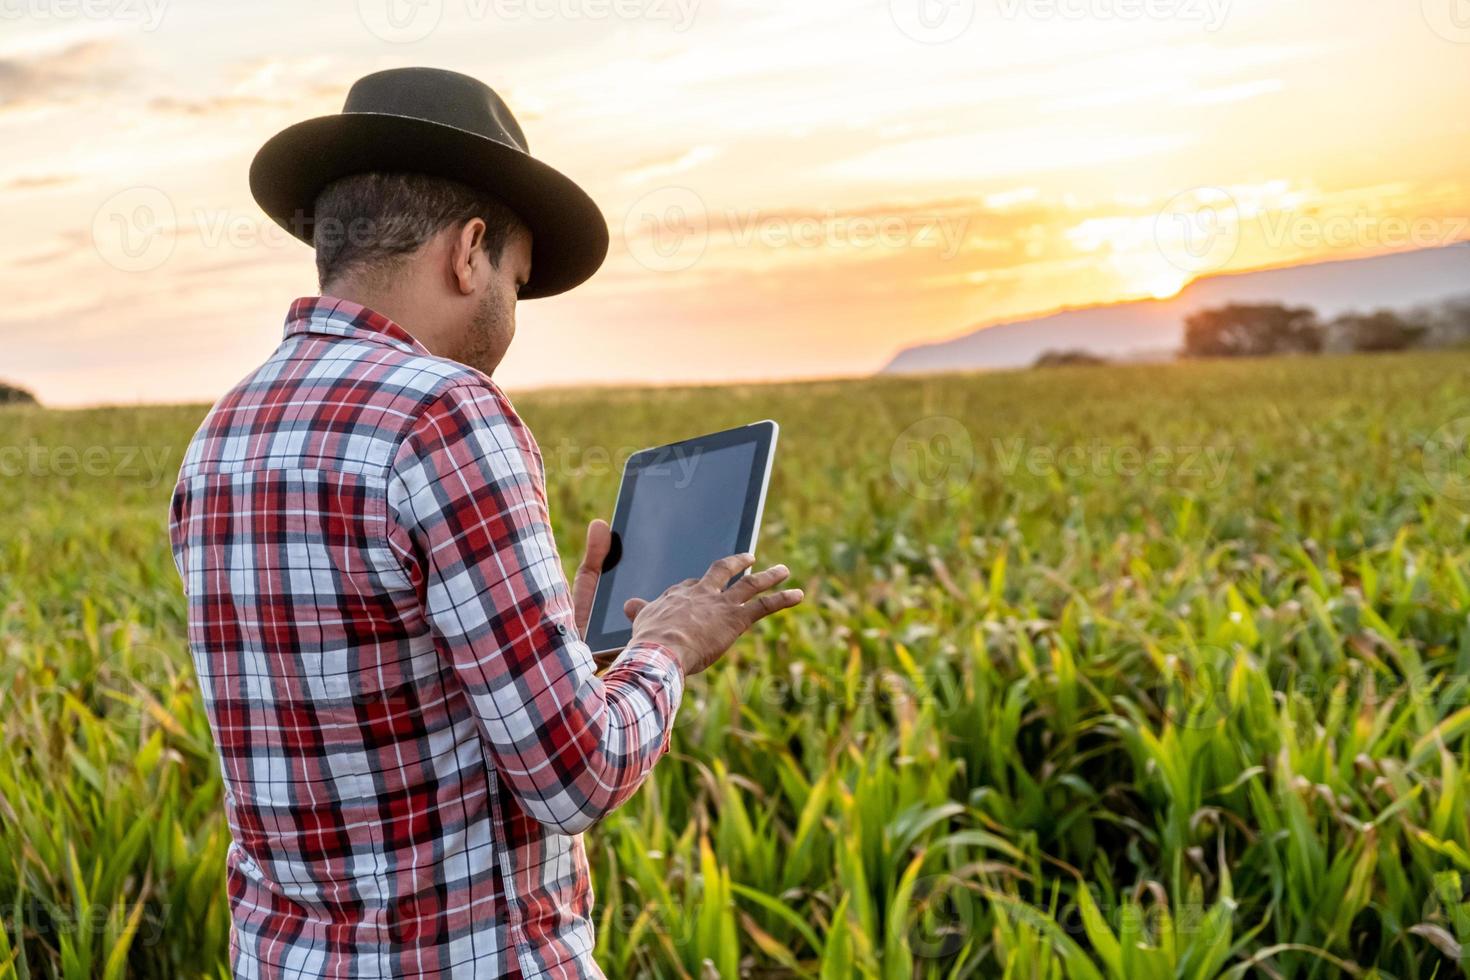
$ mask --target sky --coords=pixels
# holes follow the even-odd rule
[[[534,154],[580,182],[600,205],[613,235],[609,261],[591,282],[563,296],[520,304],[517,340],[495,378],[505,387],[825,377],[876,371],[900,348],[1055,309],[1173,295],[1198,276],[1444,245],[1470,238],[1470,0],[429,0],[253,0],[0,0],[0,378],[25,385],[51,405],[214,400],[274,350],[290,300],[317,292],[310,250],[267,221],[250,198],[246,174],[256,148],[289,123],[338,111],[352,80],[378,69],[423,64],[474,74],[497,90],[517,114]]]

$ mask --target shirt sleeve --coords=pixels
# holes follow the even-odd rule
[[[655,644],[631,644],[601,679],[589,649],[577,633],[569,589],[550,529],[540,449],[501,391],[491,383],[458,383],[423,410],[393,458],[387,484],[389,539],[419,591],[438,649],[460,678],[478,718],[499,775],[530,816],[557,833],[577,834],[629,799],[665,751],[683,689],[683,674],[673,652]]]

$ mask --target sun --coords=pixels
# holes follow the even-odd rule
[[[1179,295],[1195,278],[1188,270],[1182,269],[1170,263],[1155,250],[1139,252],[1131,250],[1125,254],[1115,253],[1108,261],[1115,271],[1118,288],[1118,298],[1136,299],[1146,297],[1159,301],[1171,299]]]
[[[1140,284],[1143,291],[1156,300],[1163,300],[1170,299],[1178,295],[1192,280],[1188,274],[1181,271],[1162,271],[1152,274]]]

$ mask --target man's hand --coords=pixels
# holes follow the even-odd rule
[[[579,635],[585,637],[590,619],[594,597],[604,561],[611,547],[611,534],[609,524],[601,519],[594,519],[588,527],[584,557],[575,574],[571,590],[575,622]],[[599,668],[605,668],[613,662],[621,651],[615,651],[594,658]]]
[[[745,554],[720,559],[699,579],[689,579],[674,585],[652,602],[641,599],[629,599],[623,610],[634,625],[630,645],[645,642],[657,643],[675,652],[686,675],[698,674],[716,662],[754,623],[778,611],[798,605],[804,597],[800,589],[766,592],[789,577],[789,570],[782,564],[743,577],[725,589],[731,578],[754,564],[753,555]]]

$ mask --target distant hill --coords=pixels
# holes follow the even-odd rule
[[[1193,283],[1172,299],[1068,310],[1036,318],[979,327],[954,339],[901,350],[881,373],[904,373],[1024,367],[1048,350],[1079,350],[1123,360],[1156,359],[1180,348],[1185,317],[1197,310],[1233,302],[1277,302],[1314,307],[1326,318],[1351,310],[1404,307],[1443,300],[1470,290],[1470,248],[1463,244],[1363,259],[1323,263],[1206,278]]]

